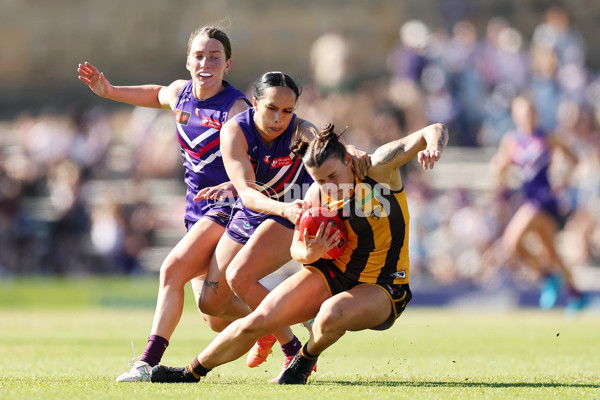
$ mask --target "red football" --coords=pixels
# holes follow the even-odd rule
[[[331,259],[339,257],[345,248],[347,243],[347,236],[344,224],[339,217],[337,211],[331,211],[325,208],[319,207],[312,207],[304,212],[299,222],[299,226],[301,234],[307,229],[312,238],[315,236],[319,228],[320,224],[324,222],[326,224],[331,221],[333,225],[330,233],[330,237],[340,231],[342,235],[342,238],[337,245],[326,253],[322,258]]]

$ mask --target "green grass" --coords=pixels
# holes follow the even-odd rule
[[[266,363],[255,369],[248,369],[242,359],[217,368],[201,384],[118,384],[113,379],[126,370],[133,339],[137,353],[143,351],[152,320],[156,283],[154,278],[121,279],[0,281],[0,399],[130,399],[134,398],[269,399],[482,399],[600,399],[600,317],[590,312],[574,319],[566,319],[560,310],[546,313],[534,310],[487,314],[480,312],[438,309],[409,308],[392,329],[382,332],[349,333],[321,356],[316,373],[304,387],[283,387],[267,383],[280,370],[281,352],[277,349]],[[187,363],[214,337],[189,301],[180,324],[163,359],[164,364],[181,366]],[[302,340],[307,339],[303,328],[293,327]]]

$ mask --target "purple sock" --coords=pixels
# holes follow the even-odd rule
[[[148,363],[151,367],[158,365],[169,343],[166,339],[160,336],[156,335],[151,335],[148,339],[148,344],[145,349],[139,361],[144,361]]]
[[[280,346],[285,356],[294,356],[299,351],[302,346],[300,341],[299,340],[295,335],[292,340],[289,342]]]

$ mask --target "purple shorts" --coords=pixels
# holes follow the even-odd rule
[[[208,205],[202,207],[203,214],[201,218],[206,218],[224,227],[226,227],[230,220],[232,215],[232,205],[225,203],[217,203]],[[197,221],[193,221],[186,218],[184,222],[188,232]]]
[[[233,207],[233,213],[226,228],[226,234],[233,240],[239,243],[243,244],[247,243],[251,236],[262,222],[269,220],[273,220],[290,229],[294,229],[295,225],[285,218],[273,215],[260,213],[255,212],[243,206],[239,200]]]

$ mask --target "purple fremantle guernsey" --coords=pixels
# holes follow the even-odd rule
[[[198,100],[193,93],[193,81],[189,80],[181,90],[178,96],[174,111],[177,131],[177,138],[180,144],[185,169],[184,180],[187,186],[185,218],[189,229],[194,222],[205,216],[224,226],[229,219],[231,204],[217,204],[213,202],[201,201],[197,202],[193,200],[197,192],[203,188],[217,185],[229,180],[223,165],[220,149],[220,128],[228,119],[228,114],[231,107],[237,99],[245,99],[245,95],[233,86],[224,81],[225,88],[214,96],[204,100]]]
[[[517,168],[517,172],[522,184],[522,188],[527,201],[548,212],[554,216],[558,217],[557,201],[552,190],[548,175],[548,171],[551,163],[551,152],[545,132],[539,129],[531,134],[516,131],[514,133],[514,144],[511,153],[511,158],[512,162]]]
[[[260,191],[272,199],[280,201],[290,201],[303,198],[303,194],[312,181],[303,164],[301,158],[296,156],[290,149],[293,136],[293,126],[297,115],[294,114],[287,129],[267,147],[260,136],[254,123],[254,108],[242,112],[233,117],[244,133],[248,146],[248,155],[254,168],[256,182]],[[291,229],[295,226],[292,222],[282,217],[255,212],[243,206],[239,198],[234,207],[234,213],[227,227],[226,233],[234,240],[245,244],[259,224],[267,219],[272,219]]]

